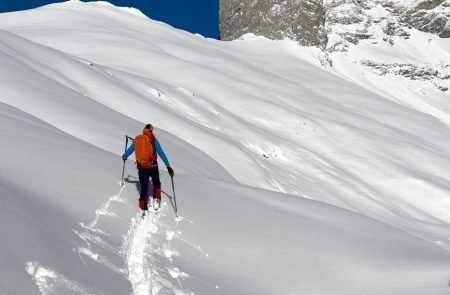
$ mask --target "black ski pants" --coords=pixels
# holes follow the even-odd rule
[[[149,178],[153,179],[152,180],[153,188],[153,198],[161,198],[161,184],[160,179],[159,170],[158,166],[154,166],[152,167],[147,168],[138,167],[138,172],[141,190],[140,191],[140,200],[145,200],[145,202],[148,202],[149,190]]]

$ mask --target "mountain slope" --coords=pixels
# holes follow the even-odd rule
[[[0,73],[2,134],[8,134],[7,145],[2,145],[2,195],[8,196],[2,203],[2,215],[11,227],[2,227],[1,235],[13,237],[2,247],[1,256],[14,253],[0,269],[9,276],[1,284],[7,293],[28,294],[124,294],[128,293],[181,294],[192,292],[199,294],[291,294],[300,291],[313,294],[380,294],[390,290],[392,294],[442,294],[448,289],[448,225],[449,159],[448,126],[420,109],[408,107],[321,68],[313,59],[320,53],[288,41],[274,41],[248,36],[244,40],[224,43],[195,36],[147,19],[134,10],[120,8],[104,3],[86,3],[71,1],[33,10],[0,15]],[[163,188],[167,194],[162,212],[143,221],[136,216],[137,190],[136,172],[130,160],[127,164],[125,189],[118,188],[125,134],[134,135],[149,121],[156,126],[156,133],[176,171],[175,181],[181,218],[174,219],[169,179],[161,166]]]
[[[422,32],[415,29],[404,19],[411,15],[405,11],[407,5],[414,5],[406,1],[398,2],[393,6],[400,6],[404,8],[393,9],[390,1],[372,1],[352,2],[340,1],[336,2],[330,1],[327,5],[327,24],[329,33],[328,58],[333,66],[333,71],[397,103],[421,112],[431,115],[447,125],[450,123],[449,116],[448,90],[450,86],[450,43],[448,39],[441,38],[431,33]],[[448,13],[445,9],[441,9],[443,14]]]

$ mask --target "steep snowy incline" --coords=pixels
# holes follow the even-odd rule
[[[103,3],[85,3],[72,1],[57,5],[52,5],[29,11],[1,15],[1,28],[47,46],[63,51],[92,64],[90,73],[82,72],[86,78],[76,78],[76,86],[61,82],[94,101],[142,122],[149,121],[198,147],[217,161],[238,181],[252,186],[290,193],[344,207],[396,225],[431,240],[437,230],[441,239],[450,234],[447,230],[442,231],[449,220],[450,142],[441,139],[449,137],[450,129],[425,113],[399,104],[331,74],[305,61],[310,59],[311,50],[302,48],[289,41],[271,41],[261,38],[225,43],[204,39],[136,15],[126,10]],[[117,153],[121,147],[114,143],[117,137],[110,137],[107,142],[95,142],[101,147]],[[57,64],[59,75],[64,74],[68,68]],[[22,100],[15,100],[12,104],[20,107]],[[103,137],[109,133],[99,129]]]
[[[403,232],[364,216],[321,203],[286,195],[241,186],[202,180],[178,179],[178,188],[186,194],[186,198],[180,198],[179,205],[183,215],[192,218],[192,222],[185,220],[179,224],[171,245],[181,253],[173,259],[179,268],[190,276],[182,284],[188,290],[200,290],[195,294],[215,294],[213,287],[218,286],[217,294],[409,294],[438,294],[448,292],[448,252],[439,250],[434,246]],[[186,243],[186,239],[199,245],[204,253]],[[197,194],[197,188],[200,184],[203,193]],[[205,278],[209,285],[199,280]]]
[[[127,294],[129,289],[127,279],[95,263],[85,266],[73,249],[83,242],[72,229],[78,228],[78,222],[92,218],[95,208],[99,207],[107,196],[115,194],[118,189],[117,183],[110,183],[116,177],[114,171],[120,170],[120,164],[115,159],[115,155],[103,151],[79,140],[21,111],[0,103],[0,126],[2,135],[0,185],[1,201],[0,205],[1,215],[0,232],[2,239],[0,254],[1,258],[1,294],[40,294],[29,275],[38,280],[41,292],[47,294],[41,290],[60,290],[59,294],[72,294],[68,291],[75,289],[88,291],[92,286],[109,294]],[[110,232],[120,241],[120,231],[114,229]]]
[[[0,159],[2,166],[0,177],[0,191],[2,198],[0,203],[1,219],[0,234],[3,238],[0,253],[2,263],[0,267],[2,294],[129,294],[132,290],[128,274],[127,253],[134,249],[127,243],[147,234],[147,227],[135,233],[132,219],[137,211],[137,192],[134,184],[136,177],[134,168],[127,169],[127,184],[124,190],[118,187],[121,164],[117,156],[69,135],[34,117],[10,106],[0,103],[0,130],[5,144],[1,144]],[[185,159],[188,175],[195,175],[196,162],[201,163],[204,169],[210,169],[209,174],[222,173],[222,178],[227,179],[223,169],[208,157],[187,144],[160,131],[161,140],[180,151],[173,155],[173,160],[190,150],[189,157]],[[111,120],[118,120],[137,130],[142,125],[123,117],[119,118],[111,116]],[[164,187],[169,187],[167,178],[163,177]],[[141,257],[133,257],[141,260],[146,257],[143,252]],[[67,112],[68,117],[74,113]]]
[[[2,93],[1,100],[42,120],[73,136],[103,149],[117,154],[122,153],[125,140],[124,134],[133,135],[141,128],[134,120],[104,105],[109,102],[118,108],[127,106],[129,97],[135,92],[129,86],[117,83],[117,79],[108,74],[108,69],[94,65],[89,62],[31,42],[8,32],[0,30],[0,62],[4,65],[0,70]],[[232,177],[223,170],[213,169],[209,172],[205,170],[206,166],[193,162],[188,164],[180,160],[178,170],[182,173],[186,173],[232,181]],[[178,152],[181,158],[206,156],[188,143],[179,143],[178,139],[160,130],[159,134],[168,144],[167,151],[171,153],[177,144],[184,148]],[[144,100],[141,106],[141,113],[148,113],[155,108]],[[90,96],[93,91],[103,100],[98,101]],[[131,121],[135,127],[130,127]]]
[[[239,41],[224,43],[189,34],[148,19],[135,10],[119,8],[103,2],[89,3],[72,1],[23,12],[0,14],[0,127],[5,143],[0,147],[1,236],[9,238],[0,247],[0,290],[7,294],[143,294],[253,294],[361,294],[438,295],[448,292],[450,233],[449,226],[450,156],[449,127],[422,110],[410,108],[340,77],[314,65],[310,60],[317,52],[288,41],[277,42],[250,36]],[[131,160],[127,163],[125,188],[118,187],[125,134],[136,135],[147,122],[155,123],[157,135],[174,167],[180,217],[175,220],[171,203],[170,181],[165,170],[161,168],[165,202],[159,215],[152,214],[145,220],[137,218],[137,176]]]
[[[136,218],[135,170],[129,166],[125,189],[119,191],[114,171],[120,170],[115,156],[76,139],[14,108],[1,104],[0,128],[10,148],[1,150],[1,160],[5,165],[1,175],[1,206],[2,220],[1,235],[8,238],[1,245],[2,264],[0,268],[2,292],[6,294],[130,294],[146,294],[149,289],[154,294],[245,294],[257,292],[265,294],[291,294],[300,291],[315,294],[328,294],[331,288],[334,294],[381,294],[387,289],[396,294],[442,294],[447,288],[449,256],[448,252],[387,225],[342,209],[295,197],[228,183],[181,175],[176,178],[179,195],[178,205],[184,217],[174,219],[169,192],[160,215],[150,214],[147,219]],[[208,159],[199,157],[191,160],[208,164]],[[219,167],[210,164],[211,170],[221,171]],[[169,184],[164,176],[164,185]]]

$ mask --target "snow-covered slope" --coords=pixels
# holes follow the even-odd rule
[[[447,125],[450,125],[450,106],[449,102],[450,94],[450,41],[435,34],[423,32],[413,28],[408,18],[417,17],[419,13],[413,16],[407,7],[413,8],[416,4],[409,1],[379,1],[366,0],[357,2],[345,1],[327,1],[327,24],[329,33],[328,58],[337,74],[347,78],[399,104],[429,114]],[[449,19],[450,11],[442,5],[434,11],[440,18]],[[428,19],[427,15],[421,14],[421,23],[439,23]],[[427,1],[417,5],[436,4],[441,1]]]
[[[426,108],[406,106],[363,82],[345,79],[316,65],[312,57],[321,53],[286,41],[274,41],[248,36],[243,40],[225,43],[196,36],[148,19],[135,10],[115,7],[104,2],[88,3],[73,1],[22,12],[0,14],[0,99],[2,140],[0,181],[2,226],[0,234],[8,239],[1,246],[1,290],[6,294],[223,294],[446,294],[450,277],[449,228],[450,156],[449,127],[442,118],[449,112],[442,100],[442,117],[430,116]],[[162,212],[143,220],[136,218],[137,190],[136,170],[128,160],[126,188],[119,187],[125,133],[133,136],[149,121],[157,127],[156,132],[176,172],[175,180],[180,218],[174,218],[169,178],[161,166],[165,202]],[[394,93],[396,85],[386,86]]]

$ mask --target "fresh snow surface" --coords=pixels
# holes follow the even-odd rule
[[[288,42],[247,36],[242,41],[221,42],[180,31],[144,17],[137,10],[120,8],[105,3],[83,3],[76,0],[22,12],[0,14],[0,294],[341,294],[448,295],[450,278],[450,135],[449,100],[439,100],[439,114],[420,104],[408,105],[408,100],[401,96],[404,85],[384,83],[381,88],[380,80],[360,78],[362,69],[345,64],[345,58],[331,70],[319,66],[320,52]],[[148,121],[157,126],[155,131],[177,175],[174,176],[179,217],[175,217],[170,180],[161,162],[164,196],[161,211],[150,211],[143,220],[137,207],[138,177],[131,157],[126,166],[126,184],[120,187],[125,134],[136,136]],[[420,99],[414,91],[410,91],[411,104]],[[436,40],[449,48],[449,40]]]

